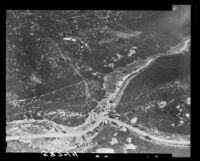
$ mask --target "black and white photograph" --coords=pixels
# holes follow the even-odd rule
[[[191,112],[191,66],[191,5],[172,5],[171,10],[65,10],[44,10],[6,9],[6,16],[6,135],[6,153],[38,153],[48,155],[48,153],[67,154],[76,157],[83,153],[95,154],[97,158],[102,154],[128,154],[169,154],[173,157],[190,158]]]

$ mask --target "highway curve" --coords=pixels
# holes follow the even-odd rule
[[[103,122],[107,120],[112,123],[113,122],[117,124],[117,125],[121,127],[125,127],[137,134],[144,137],[148,136],[148,137],[152,139],[150,141],[155,143],[164,144],[170,146],[175,146],[186,147],[190,145],[190,141],[188,140],[172,140],[163,138],[149,134],[139,129],[116,119],[109,118],[107,115],[108,114],[110,109],[116,106],[120,99],[123,94],[123,92],[127,85],[124,88],[124,84],[127,84],[130,80],[134,78],[155,62],[156,59],[162,56],[168,55],[179,54],[183,52],[183,51],[187,51],[189,46],[190,40],[190,38],[186,38],[182,43],[177,45],[178,47],[177,49],[175,46],[175,50],[171,50],[165,54],[158,54],[154,57],[148,60],[143,66],[138,69],[137,68],[137,73],[133,70],[130,75],[128,76],[133,75],[132,77],[124,76],[126,77],[120,85],[121,86],[117,88],[114,93],[110,93],[107,98],[100,101],[97,107],[95,108],[102,108],[102,109],[96,118],[92,120],[96,122],[95,123],[88,126],[89,121],[87,120],[91,120],[92,116],[90,114],[89,116],[86,120],[86,122],[81,125],[77,127],[71,128],[73,130],[71,130],[67,133],[60,133],[38,134],[31,134],[22,136],[7,136],[5,141],[16,140],[33,139],[37,138],[68,137],[75,137],[87,134],[87,133],[92,131],[97,127]],[[108,102],[112,99],[114,98],[115,101],[112,104]],[[86,125],[87,125],[87,129],[82,128]]]

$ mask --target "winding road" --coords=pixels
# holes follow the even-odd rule
[[[151,142],[155,143],[164,144],[168,146],[173,146],[186,147],[190,146],[190,141],[188,140],[172,140],[155,136],[152,135],[128,124],[120,121],[116,119],[109,118],[107,115],[111,109],[117,107],[117,105],[121,99],[125,90],[131,79],[135,78],[137,76],[141,73],[151,65],[159,58],[163,56],[165,56],[184,53],[182,52],[187,51],[190,45],[190,37],[186,37],[182,42],[166,53],[158,54],[148,58],[146,62],[136,70],[135,70],[124,76],[118,84],[118,85],[114,92],[109,94],[108,97],[99,102],[97,106],[93,111],[93,112],[97,109],[101,109],[97,115],[97,117],[92,117],[94,116],[90,115],[89,116],[83,124],[77,127],[69,128],[70,130],[66,133],[56,133],[38,134],[34,134],[15,136],[7,136],[5,141],[16,140],[33,139],[37,138],[68,137],[72,137],[81,136],[93,131],[96,128],[103,122],[107,120],[111,123],[113,122],[119,126],[121,127],[125,127],[132,131],[140,136],[145,137],[147,136],[151,138]],[[110,104],[110,100],[115,100],[111,103]],[[94,123],[91,122],[94,121]]]

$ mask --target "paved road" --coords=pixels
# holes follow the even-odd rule
[[[175,140],[167,139],[155,136],[154,136],[143,131],[139,129],[128,124],[122,122],[118,120],[109,118],[108,120],[111,122],[113,122],[120,126],[121,127],[125,127],[141,136],[145,137],[147,136],[151,138],[153,142],[155,142],[163,144],[178,146],[188,146],[190,145],[190,141],[186,140]]]
[[[6,141],[13,140],[22,140],[29,139],[44,138],[61,137],[76,137],[81,136],[87,134],[87,133],[92,131],[97,127],[98,127],[103,120],[107,119],[107,116],[106,118],[105,113],[101,113],[97,118],[95,123],[91,126],[84,130],[83,131],[79,130],[75,130],[71,132],[71,131],[68,133],[56,133],[40,134],[33,134],[17,136],[12,136],[6,137]]]
[[[124,88],[124,84],[134,78],[148,67],[154,63],[156,59],[160,57],[165,55],[169,55],[178,54],[188,50],[189,42],[190,44],[190,39],[188,38],[189,39],[185,39],[183,43],[176,46],[174,50],[170,50],[167,54],[161,55],[163,54],[159,54],[153,58],[149,59],[143,66],[138,69],[137,70],[137,74],[135,71],[131,72],[132,77],[126,76],[125,75],[126,79],[122,79],[123,81],[116,91],[108,96],[107,99],[102,100],[98,105],[98,107],[103,107],[104,111],[98,114],[98,116],[94,119],[95,123],[93,124],[87,125],[89,124],[89,120],[91,120],[91,115],[88,116],[90,117],[86,119],[87,121],[78,127],[72,128],[73,129],[68,132],[70,133],[60,133],[40,134],[30,134],[27,136],[12,136],[6,137],[6,141],[13,140],[17,140],[30,139],[41,138],[62,137],[72,137],[84,135],[98,127],[100,123],[105,122],[103,121],[108,120],[115,123],[120,126],[123,126],[136,133],[140,135],[141,136],[149,136],[152,140],[153,142],[165,144],[174,146],[188,146],[190,145],[190,141],[186,140],[172,140],[166,139],[149,134],[137,128],[127,124],[115,119],[108,118],[107,115],[109,112],[110,108],[113,108],[113,106],[117,106],[117,104],[121,98],[123,94],[123,92],[127,86],[127,84]],[[114,97],[116,99],[115,100],[112,104],[108,102],[112,99],[112,101]],[[82,128],[86,125],[87,129]]]

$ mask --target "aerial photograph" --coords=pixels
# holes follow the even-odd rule
[[[190,115],[191,88],[190,77],[190,64],[191,5],[173,5],[171,10],[6,10],[6,137],[6,153],[40,153],[45,152],[66,153],[87,153],[94,154],[108,153],[133,154],[170,154],[174,157],[190,157]]]

